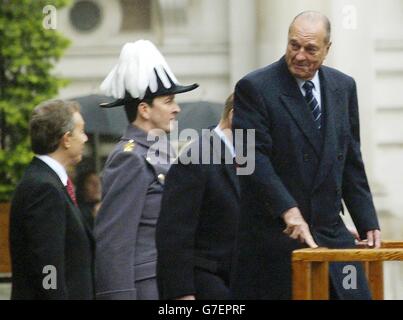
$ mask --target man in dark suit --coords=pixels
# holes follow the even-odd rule
[[[234,117],[234,129],[256,129],[255,153],[255,170],[252,175],[239,177],[242,191],[238,264],[234,285],[236,297],[250,299],[291,299],[291,252],[306,245],[314,248],[318,245],[333,248],[351,248],[355,245],[353,236],[349,233],[340,216],[343,199],[350,213],[362,239],[367,239],[370,246],[380,247],[380,231],[365,171],[360,149],[359,118],[356,85],[352,78],[334,69],[322,66],[330,47],[330,22],[325,16],[317,12],[304,12],[296,17],[289,28],[288,43],[285,57],[271,65],[251,73],[238,82],[235,92]],[[330,270],[331,297],[343,299],[369,299],[370,295],[360,264],[351,263],[331,263]],[[357,272],[356,287],[343,285],[346,264],[354,266]]]
[[[156,238],[158,254],[157,277],[161,299],[180,299],[184,300],[203,299],[230,299],[229,283],[238,224],[239,206],[239,186],[233,159],[235,155],[232,144],[231,129],[233,110],[233,94],[227,100],[222,118],[218,126],[187,146],[178,159],[178,163],[172,166],[168,173],[161,206],[161,211],[157,226]]]
[[[71,183],[65,169],[77,164],[81,159],[87,137],[84,131],[84,123],[77,103],[55,100],[42,103],[34,109],[30,122],[31,145],[35,156],[25,173],[15,192],[11,207],[10,224],[10,246],[12,265],[12,299],[94,299],[93,262],[93,241],[91,233],[84,221],[76,203]]]

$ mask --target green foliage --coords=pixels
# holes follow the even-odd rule
[[[28,124],[30,115],[34,107],[41,102],[56,96],[60,87],[64,85],[66,81],[55,76],[52,72],[55,64],[62,55],[70,42],[57,31],[44,28],[42,23],[45,17],[42,9],[47,5],[52,5],[58,9],[67,5],[70,0],[0,0],[0,202],[10,200],[11,195],[26,166],[32,158],[29,139]]]

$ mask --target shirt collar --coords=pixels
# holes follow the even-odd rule
[[[219,126],[218,126],[214,128],[214,130],[216,133],[221,139],[228,148],[230,150],[232,157],[235,157],[235,152],[233,144],[232,144],[224,133]]]
[[[66,171],[64,167],[58,161],[51,157],[47,155],[35,155],[36,157],[44,162],[57,174],[64,186],[68,185],[67,184],[68,176]]]
[[[319,71],[317,71],[314,76],[310,81],[314,84],[314,89],[312,90],[319,91],[320,91],[320,86]],[[305,88],[304,90],[303,86],[306,81],[307,80],[298,79],[300,78],[295,78],[301,91],[304,92],[305,92]]]

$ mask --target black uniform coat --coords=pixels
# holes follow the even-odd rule
[[[10,224],[10,246],[12,266],[12,299],[94,299],[94,292],[93,261],[94,243],[92,235],[79,210],[73,203],[58,176],[48,165],[38,158],[33,158],[15,192],[11,207]],[[44,289],[43,281],[50,271],[43,272],[45,266],[55,266],[57,274],[56,289]]]
[[[164,299],[169,299],[190,294],[196,295],[196,299],[222,299],[229,298],[229,282],[238,223],[239,209],[239,184],[234,165],[229,151],[218,135],[213,130],[212,133],[204,135],[197,141],[189,145],[182,154],[189,155],[195,151],[200,153],[188,164],[184,164],[180,156],[178,163],[172,166],[168,173],[158,222],[156,235],[158,255],[157,274],[160,296]],[[203,153],[211,164],[197,164],[202,162]],[[225,162],[225,149],[230,161]]]
[[[251,73],[239,81],[235,89],[234,129],[256,129],[256,168],[252,175],[240,176],[241,196],[240,238],[238,264],[234,287],[238,297],[249,299],[291,299],[291,269],[290,256],[292,251],[302,246],[283,233],[285,226],[281,214],[293,207],[298,206],[307,222],[318,245],[331,248],[346,248],[354,246],[354,240],[339,216],[344,201],[362,238],[366,238],[366,232],[379,227],[365,171],[360,149],[358,104],[355,80],[334,69],[322,66],[319,71],[321,87],[323,122],[321,131],[315,127],[311,112],[295,80],[289,72],[284,57],[276,63]],[[347,290],[343,289],[343,279],[348,275],[343,273],[344,262],[330,265],[331,283],[338,298],[369,298],[368,288],[359,265],[355,265],[358,269],[357,290]]]

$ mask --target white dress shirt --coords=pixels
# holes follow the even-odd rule
[[[222,130],[218,126],[214,128],[215,133],[218,135],[228,148],[229,149],[233,159],[235,156],[235,152],[233,144],[229,140]]]
[[[57,174],[64,186],[67,186],[68,175],[65,169],[58,161],[47,155],[35,155],[36,157],[44,162]]]

